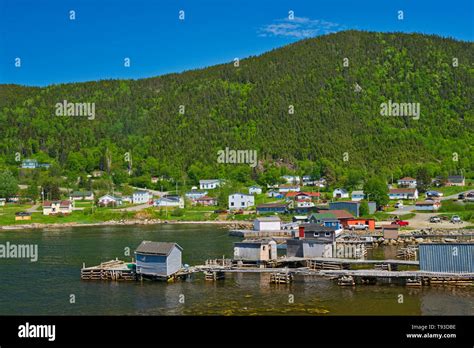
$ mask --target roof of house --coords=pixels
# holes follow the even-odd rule
[[[399,181],[416,181],[416,179],[411,177],[405,177],[398,180]]]
[[[348,193],[348,191],[346,189],[342,188],[337,188],[333,191],[338,191],[342,193]]]
[[[244,240],[240,242],[234,242],[234,247],[259,247],[262,245],[267,245],[273,242],[274,244],[275,242],[274,241],[266,240]]]
[[[72,197],[76,197],[91,196],[92,194],[92,192],[90,191],[74,191],[71,195]]]
[[[303,223],[305,224],[301,224],[300,227],[304,227],[305,232],[309,232],[310,233],[315,231],[318,232],[334,232],[334,230],[332,228],[313,223]]]
[[[440,204],[440,202],[436,201],[418,201],[420,202],[416,202],[415,205],[419,206],[428,205]]]
[[[352,191],[352,195],[364,195],[364,192],[361,190],[355,190],[357,191]]]
[[[244,196],[255,197],[252,195],[244,193],[236,192],[234,193],[229,195],[229,196],[238,195],[242,195]]]
[[[280,218],[276,216],[271,216],[273,217],[262,217],[256,218],[257,221],[266,222],[275,221],[280,222],[281,220]]]
[[[286,208],[286,204],[282,203],[262,203],[264,204],[260,204],[257,206],[257,210],[259,208],[264,208],[279,207]]]
[[[460,175],[455,175],[453,176],[448,176],[448,181],[451,182],[457,182],[461,183],[464,179],[464,177]]]
[[[202,179],[204,180],[199,180],[199,182],[204,184],[205,183],[210,183],[219,182],[222,180],[218,179]]]
[[[149,192],[145,190],[137,190],[133,192],[133,195],[140,194],[140,195],[145,194],[149,194]]]
[[[115,200],[120,200],[123,198],[115,196],[114,196],[110,194],[106,194],[106,195],[100,197],[99,200],[99,201],[102,200],[107,197],[111,198]]]
[[[338,219],[354,218],[353,214],[352,214],[345,210],[328,210],[324,212],[332,214]]]
[[[51,207],[53,203],[56,204],[60,204],[61,207],[67,206],[71,205],[71,202],[69,200],[65,200],[61,201],[57,200],[58,201],[44,201],[43,206],[44,207]]]
[[[313,217],[317,219],[318,220],[328,218],[336,218],[336,215],[332,213],[314,213],[309,217],[311,218]]]
[[[406,193],[410,193],[414,194],[416,190],[415,188],[398,188],[394,189],[390,189],[389,191],[389,194],[397,194]]]
[[[250,186],[250,188],[260,188],[262,187],[257,185],[254,185]]]
[[[207,201],[216,200],[216,198],[207,196],[203,196],[201,197],[196,199],[196,201]]]
[[[163,255],[167,256],[170,254],[174,247],[176,247],[180,250],[182,251],[183,249],[177,243],[161,242],[146,241],[142,241],[142,242],[137,248],[135,252],[138,253],[150,254]]]
[[[289,192],[284,195],[288,198],[295,197],[295,196],[304,195],[311,197],[319,197],[320,195],[320,193],[318,192]]]

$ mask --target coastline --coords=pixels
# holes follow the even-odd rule
[[[0,226],[0,231],[12,231],[36,229],[49,228],[56,228],[81,227],[104,226],[119,226],[142,225],[176,224],[213,224],[225,226],[231,228],[236,228],[249,226],[253,225],[251,221],[190,221],[168,220],[138,220],[124,220],[118,221],[114,220],[94,223],[79,223],[75,222],[61,223],[35,223],[16,225],[6,225]]]

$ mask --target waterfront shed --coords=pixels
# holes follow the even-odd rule
[[[175,273],[182,268],[182,248],[176,243],[145,241],[143,241],[138,247],[135,252],[137,274],[148,276],[161,277],[167,277]]]
[[[256,218],[254,221],[254,230],[257,231],[280,231],[281,229],[281,221],[279,217],[277,216],[271,216],[269,217],[264,217]]]
[[[266,261],[273,260],[277,259],[277,245],[275,241],[251,240],[246,240],[234,243],[234,260],[251,261]]]
[[[419,244],[419,255],[420,269],[421,271],[454,273],[474,273],[474,243],[431,243],[427,244]]]

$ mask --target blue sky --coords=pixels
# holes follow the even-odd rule
[[[0,0],[0,83],[12,83],[37,86],[68,82],[75,82],[115,78],[143,78],[230,62],[236,57],[241,58],[262,53],[304,38],[349,29],[413,32],[434,34],[473,42],[474,5],[472,0],[449,1],[429,0],[205,0]],[[404,21],[397,20],[397,10],[404,10]],[[69,10],[75,10],[76,20],[69,20]],[[185,11],[184,22],[178,19],[180,9]],[[131,67],[124,67],[124,60],[127,56],[131,61]],[[294,11],[295,19],[291,22],[288,18],[289,11]],[[15,58],[21,58],[21,68],[15,67]]]

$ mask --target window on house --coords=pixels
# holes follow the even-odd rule
[[[231,206],[234,206],[234,202],[231,202]]]
[[[241,202],[241,206],[245,206],[245,203],[243,202]]]

